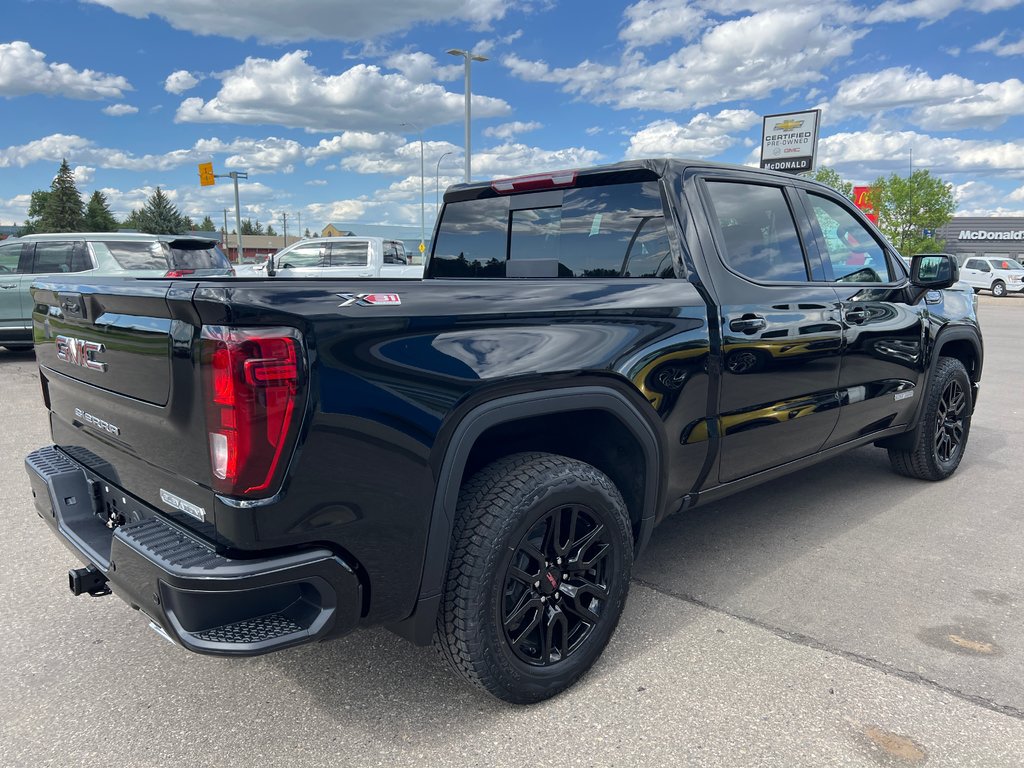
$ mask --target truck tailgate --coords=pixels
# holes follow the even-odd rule
[[[199,374],[195,351],[200,326],[191,299],[195,283],[168,280],[98,279],[87,285],[42,281],[33,286],[33,327],[44,399],[49,410],[53,440],[59,448],[113,486],[131,489],[134,498],[101,483],[100,492],[111,497],[100,500],[131,521],[140,502],[155,507],[182,523],[213,536],[213,502]]]

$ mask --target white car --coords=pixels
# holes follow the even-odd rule
[[[967,258],[959,272],[961,280],[967,283],[977,292],[981,290],[990,290],[995,297],[1005,296],[1009,292],[1024,293],[1024,266],[1012,258],[997,256],[993,256]]]
[[[401,241],[374,237],[343,236],[302,240],[284,249],[273,256],[275,278],[345,277],[421,278],[423,274],[423,265],[412,265]],[[256,276],[265,277],[267,273],[267,261],[246,270],[236,270],[240,276]]]

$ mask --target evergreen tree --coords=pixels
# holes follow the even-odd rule
[[[30,204],[28,210],[28,216],[22,228],[22,235],[38,233],[45,231],[40,228],[42,217],[46,207],[50,194],[49,190],[36,190],[31,193]]]
[[[58,172],[52,183],[38,227],[38,231],[61,233],[82,231],[84,224],[84,207],[82,199],[74,181],[74,176],[66,160],[63,159]]]
[[[159,185],[138,214],[139,230],[152,234],[178,234],[188,231],[191,226],[191,222],[187,217],[183,216],[179,210],[162,191]]]
[[[311,234],[309,229],[308,226],[305,230],[304,235],[305,238],[310,238]]]
[[[98,189],[92,195],[87,206],[84,221],[85,230],[91,232],[113,232],[118,230],[118,223],[110,210],[106,198]]]
[[[142,231],[143,222],[140,211],[136,209],[132,209],[128,216],[121,222],[121,227],[125,229],[136,231]]]
[[[217,228],[211,217],[208,215],[206,215],[198,226],[198,231],[205,231],[212,232],[217,231]]]
[[[257,219],[254,223],[249,217],[241,221],[241,235],[262,235],[267,233]]]
[[[271,236],[277,236],[278,233],[276,232],[271,224],[268,224],[266,228],[266,235]]]

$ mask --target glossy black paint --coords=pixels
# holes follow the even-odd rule
[[[676,278],[396,280],[97,280],[86,286],[52,281],[35,288],[36,337],[54,442],[98,475],[227,551],[240,556],[322,545],[352,564],[363,588],[363,623],[392,623],[408,618],[419,600],[436,596],[445,563],[454,506],[450,491],[473,466],[473,446],[487,431],[466,428],[497,402],[526,403],[527,411],[504,410],[502,420],[543,413],[547,393],[604,391],[624,407],[626,416],[594,407],[583,396],[560,411],[571,416],[557,442],[568,451],[587,451],[572,439],[599,410],[629,424],[626,433],[654,435],[645,446],[634,521],[641,543],[652,523],[672,512],[872,439],[891,438],[914,426],[922,386],[943,345],[971,358],[972,382],[981,379],[981,345],[970,291],[936,291],[910,305],[906,273],[889,286],[828,282],[820,238],[803,209],[802,189],[842,200],[820,186],[781,174],[671,161],[648,161],[580,174],[580,185],[602,184],[606,174],[660,179]],[[282,486],[270,499],[244,502],[218,497],[211,489],[196,339],[202,325],[292,326],[302,331],[309,377],[299,438]],[[720,259],[721,233],[707,212],[702,180],[713,177],[750,180],[782,187],[793,212],[810,277],[806,283],[760,285],[732,272]],[[52,351],[54,328],[71,329],[85,338],[128,337],[123,358],[110,357],[113,380],[64,369]],[[203,524],[160,503],[161,487],[207,509]],[[342,306],[345,293],[399,293],[401,305]],[[59,293],[78,292],[95,311],[78,320],[61,314]],[[74,417],[75,407],[117,422],[122,433],[115,438]],[[494,197],[490,185],[460,185],[446,194],[446,201]],[[419,629],[433,627],[428,599]],[[536,445],[548,447],[554,438],[537,430]],[[530,446],[531,435],[518,435],[519,446]]]

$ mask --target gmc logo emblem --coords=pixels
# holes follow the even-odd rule
[[[59,360],[74,365],[101,372],[106,372],[107,364],[96,360],[91,356],[105,351],[105,346],[101,343],[83,340],[58,334],[56,338],[56,353]]]

